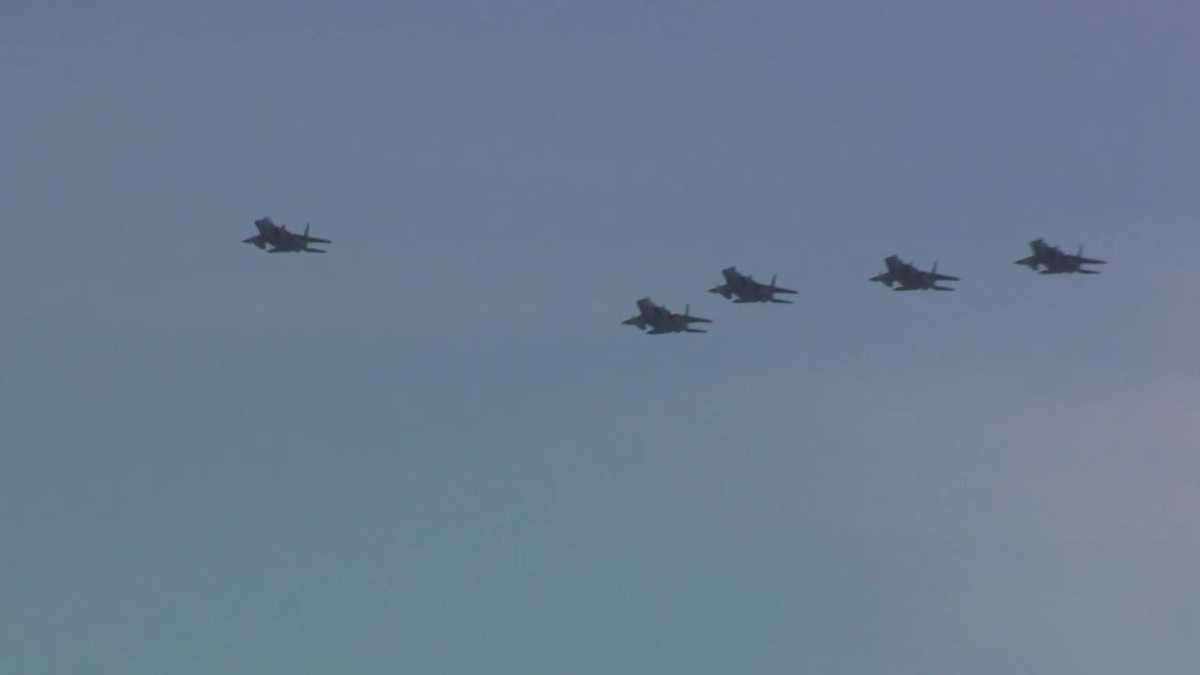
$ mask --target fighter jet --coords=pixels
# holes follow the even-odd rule
[[[733,303],[749,303],[754,302],[769,303],[792,304],[791,301],[778,299],[773,296],[778,293],[795,294],[797,291],[775,286],[776,277],[773,275],[769,284],[765,284],[755,281],[752,276],[742,274],[734,267],[729,267],[721,270],[726,283],[708,290],[709,292],[721,295],[727,299],[733,299]]]
[[[709,319],[690,316],[690,306],[685,307],[685,312],[681,314],[674,313],[662,306],[656,304],[648,297],[637,300],[638,314],[622,322],[625,325],[635,326],[644,331],[647,327],[651,329],[648,334],[652,335],[681,332],[694,333],[704,333],[708,331],[691,328],[688,324],[695,323],[712,323]]]
[[[1083,258],[1083,245],[1079,247],[1077,255],[1065,254],[1061,249],[1048,245],[1043,239],[1039,238],[1029,242],[1034,255],[1015,261],[1015,264],[1024,265],[1041,274],[1058,274],[1067,273],[1098,274],[1098,271],[1082,268],[1083,264],[1106,264],[1103,260]],[[1039,271],[1039,265],[1046,268]]]
[[[271,246],[267,253],[298,252],[325,253],[325,250],[309,247],[310,243],[331,243],[330,240],[309,236],[309,227],[307,223],[303,234],[293,233],[287,230],[286,225],[277,225],[268,217],[256,219],[254,223],[259,233],[254,236],[244,239],[243,243],[253,244],[261,250]]]
[[[939,274],[935,263],[930,271],[921,271],[911,264],[904,262],[896,255],[892,255],[885,258],[886,272],[872,277],[870,281],[883,283],[890,288],[895,284],[899,284],[892,290],[899,291],[924,290],[953,291],[953,288],[937,285],[938,281],[959,281],[958,277]]]

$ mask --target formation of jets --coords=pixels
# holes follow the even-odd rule
[[[960,281],[959,277],[939,273],[936,261],[929,271],[922,270],[893,254],[884,259],[886,271],[871,277],[868,281],[881,283],[895,291],[931,290],[940,291],[952,291],[956,289],[942,283]],[[774,276],[765,284],[739,272],[735,266],[722,269],[724,283],[708,290],[736,303],[768,303],[791,304],[791,301],[776,298],[776,294],[796,294],[795,290],[779,287]],[[651,335],[682,332],[703,333],[707,331],[689,327],[691,323],[711,323],[711,320],[690,316],[690,306],[681,314],[674,313],[646,298],[637,301],[638,314],[626,320],[622,324],[635,326]],[[1099,272],[1081,267],[1086,264],[1105,264],[1106,261],[1082,257],[1082,245],[1076,255],[1068,254],[1038,238],[1030,243],[1033,255],[1015,262],[1045,274],[1077,273],[1094,274]]]
[[[928,271],[920,269],[896,255],[890,255],[884,259],[886,271],[871,277],[868,281],[881,283],[895,291],[934,290],[951,292],[955,289],[942,283],[960,281],[959,277],[939,273],[936,261]],[[793,295],[798,291],[778,286],[774,274],[769,283],[762,283],[730,266],[720,271],[725,283],[707,290],[737,304],[748,303],[793,304],[790,300],[779,299],[777,295]],[[707,333],[704,329],[692,328],[695,323],[713,323],[710,319],[692,316],[688,305],[682,314],[675,313],[645,297],[637,301],[638,314],[622,322],[654,335],[670,333]],[[1084,257],[1082,244],[1077,254],[1069,254],[1039,238],[1028,243],[1033,254],[1014,262],[1045,275],[1070,273],[1095,274],[1099,272],[1082,266],[1103,264],[1107,261]],[[325,253],[324,249],[312,248],[311,243],[329,244],[331,240],[310,236],[307,223],[303,233],[291,233],[285,225],[276,225],[268,216],[253,221],[258,233],[242,241],[270,253],[298,252]]]

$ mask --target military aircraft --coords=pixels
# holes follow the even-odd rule
[[[325,253],[325,250],[309,247],[310,243],[331,243],[330,240],[309,236],[309,227],[307,223],[303,234],[288,232],[286,225],[277,225],[268,217],[256,219],[254,223],[259,233],[254,236],[244,239],[243,243],[253,244],[261,250],[271,246],[267,253],[298,252]]]
[[[708,290],[709,292],[721,295],[727,299],[737,298],[732,301],[736,303],[766,302],[785,304],[792,304],[791,301],[778,299],[773,296],[778,293],[795,294],[797,291],[775,286],[776,277],[773,275],[769,285],[754,280],[752,276],[742,274],[734,267],[729,267],[721,270],[726,283]]]
[[[923,271],[908,263],[903,262],[898,256],[892,255],[885,258],[886,272],[872,277],[870,281],[883,283],[890,288],[895,284],[899,284],[892,290],[899,291],[924,290],[953,291],[953,288],[938,285],[938,281],[959,281],[958,277],[939,274],[935,263],[930,271]]]
[[[691,328],[690,323],[711,323],[711,320],[690,315],[690,306],[685,307],[685,312],[681,314],[674,313],[662,306],[656,304],[648,297],[637,300],[638,314],[622,322],[625,325],[635,326],[644,331],[647,327],[651,329],[648,334],[652,335],[681,332],[694,333],[705,333],[708,331]]]
[[[1079,273],[1084,274],[1098,274],[1098,271],[1082,268],[1083,264],[1105,264],[1104,260],[1092,259],[1083,257],[1083,245],[1079,247],[1077,255],[1065,254],[1061,249],[1048,245],[1043,239],[1039,238],[1029,242],[1034,255],[1015,261],[1015,264],[1025,265],[1041,274]],[[1046,268],[1039,271],[1039,265]]]

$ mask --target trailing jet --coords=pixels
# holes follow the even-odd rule
[[[656,304],[649,298],[642,298],[636,302],[640,314],[621,322],[625,325],[635,326],[644,331],[647,327],[651,329],[648,334],[652,335],[681,332],[694,333],[705,333],[708,331],[691,328],[690,323],[712,323],[709,319],[690,316],[690,306],[686,307],[684,314],[678,314],[670,311],[666,308]]]
[[[791,301],[778,299],[773,296],[778,293],[789,294],[795,294],[797,291],[775,286],[776,277],[773,275],[769,284],[765,284],[755,281],[752,276],[742,274],[734,267],[729,267],[721,270],[726,283],[708,290],[712,293],[716,293],[728,299],[737,298],[732,301],[736,303],[766,302],[785,304],[792,304]]]
[[[897,255],[890,255],[885,260],[887,272],[871,277],[870,281],[883,283],[890,288],[895,284],[899,284],[892,290],[899,291],[924,290],[953,291],[953,288],[938,285],[938,281],[958,281],[959,277],[938,274],[936,261],[930,271],[923,271],[908,263],[903,262]]]
[[[309,236],[309,227],[307,223],[303,234],[288,231],[286,225],[276,225],[269,217],[257,219],[254,223],[259,233],[242,241],[254,245],[261,250],[270,246],[269,253],[295,252],[326,253],[325,250],[309,247],[313,243],[331,243],[330,240]]]
[[[1077,255],[1065,254],[1061,249],[1048,245],[1043,239],[1039,238],[1029,242],[1033,255],[1014,262],[1023,265],[1042,274],[1078,273],[1085,274],[1098,274],[1098,271],[1082,268],[1083,264],[1106,264],[1103,260],[1083,258],[1083,245],[1079,247]],[[1039,271],[1039,265],[1046,268]]]

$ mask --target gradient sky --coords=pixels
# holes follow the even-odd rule
[[[1070,674],[1193,673],[1200,658],[1200,319],[1196,273],[1200,248],[1199,7],[1187,1],[639,2],[56,2],[0,2],[0,335],[0,673],[150,675],[382,673],[575,673]],[[621,324],[641,295],[715,319],[710,335],[649,338]],[[1111,261],[1099,277],[1040,277],[1012,264],[1035,236]],[[890,252],[963,278],[954,294],[893,294],[867,281]],[[706,292],[727,264],[801,290],[794,306],[733,306]],[[264,214],[334,240],[327,256],[267,256],[239,242]]]

